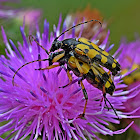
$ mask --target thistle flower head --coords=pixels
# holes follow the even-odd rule
[[[32,44],[28,43],[27,36],[26,36],[22,27],[20,29],[23,40],[23,43],[18,42],[18,49],[11,39],[8,42],[3,26],[2,29],[2,33],[5,45],[6,45],[6,57],[2,55],[0,58],[0,72],[1,76],[0,83],[0,121],[3,122],[3,121],[8,122],[0,127],[0,135],[10,131],[11,133],[7,135],[6,139],[12,138],[13,139],[24,139],[28,136],[32,139],[36,139],[40,136],[43,140],[48,139],[48,140],[57,139],[88,139],[92,139],[93,138],[100,139],[96,134],[111,135],[116,134],[120,134],[126,131],[130,126],[133,122],[124,129],[118,130],[112,129],[109,124],[112,123],[119,124],[120,122],[112,109],[108,110],[104,105],[104,102],[101,102],[102,98],[102,91],[94,87],[85,81],[84,80],[84,84],[88,94],[88,101],[85,115],[84,119],[78,117],[83,111],[85,100],[81,88],[77,83],[71,85],[64,88],[58,88],[67,84],[69,80],[66,73],[64,69],[60,68],[60,67],[48,70],[40,71],[35,69],[48,67],[48,61],[43,61],[29,64],[24,67],[16,74],[15,79],[15,86],[12,85],[12,77],[17,69],[26,63],[32,61],[39,59],[43,59],[48,58],[47,53],[39,47],[35,41],[32,42]],[[124,104],[128,99],[132,98],[137,95],[138,87],[127,91],[122,91],[121,88],[126,86],[123,84],[117,84],[122,81],[120,80],[120,76],[116,76],[114,79],[116,90],[112,97],[107,93],[107,98],[115,109],[120,119],[123,118],[135,118],[140,116],[132,115],[138,108],[132,112],[128,112],[118,111],[124,109]],[[36,25],[36,37],[38,42],[45,48],[49,50],[54,39],[54,38],[60,34],[60,28],[62,19],[60,15],[58,26],[54,26],[54,33],[49,33],[49,24],[45,19],[44,24],[44,30],[42,34],[40,33],[38,25]],[[100,46],[100,47],[109,51],[113,45],[107,47],[107,40],[109,35],[108,31],[108,35]],[[72,38],[76,36],[73,30],[71,34],[66,33],[58,39],[62,40],[66,38]],[[63,23],[62,31],[66,31],[66,22]],[[74,80],[78,81],[77,77],[73,76]],[[130,93],[130,97],[126,95]],[[108,107],[110,105],[107,103]]]
[[[122,63],[125,65],[122,65],[122,69],[124,69],[132,66],[134,63],[140,65],[140,61],[139,56],[140,50],[139,43],[140,45],[140,40],[139,38],[134,41],[130,42],[127,43],[126,39],[124,38],[121,42],[120,49],[122,49],[122,51],[119,57],[120,61],[120,63]]]
[[[130,90],[139,85],[140,83],[140,61],[139,57],[140,51],[140,41],[139,36],[135,41],[129,42],[127,44],[126,39],[123,39],[120,45],[119,51],[120,49],[121,51],[119,58],[119,61],[121,65],[122,69],[122,71],[121,73],[123,74],[127,72],[129,72],[129,75],[128,75],[123,78],[123,82],[128,85],[127,89]],[[133,98],[131,98],[124,104],[126,112],[127,111],[131,111],[135,109],[140,106],[140,101],[139,103],[140,98],[140,94],[137,94],[138,95]],[[132,127],[139,135],[140,133],[140,125],[139,127],[140,121],[136,121],[136,123],[132,125]],[[138,111],[133,114],[138,115],[140,114],[140,113],[139,109]],[[140,91],[138,92],[140,93]]]

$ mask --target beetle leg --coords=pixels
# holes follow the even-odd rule
[[[109,107],[107,105],[106,98],[106,94],[105,85],[103,85],[103,96],[105,103],[106,106],[109,112]],[[103,99],[102,98],[102,100],[103,100]]]
[[[64,88],[71,84],[72,80],[72,78],[71,74],[70,74],[68,69],[66,70],[67,74],[68,77],[70,82],[64,86],[58,88]]]
[[[110,75],[110,72],[112,71],[108,71],[108,75]]]
[[[102,96],[101,103],[103,100],[104,99],[105,104],[109,112],[109,107],[107,105],[106,100],[106,96],[105,85],[103,85],[103,98]]]
[[[53,58],[52,63],[57,62],[59,61],[57,60],[60,60],[63,56],[64,58],[65,53],[62,53],[58,55]]]
[[[71,83],[72,81],[72,76],[69,72],[69,70],[67,70],[67,75],[70,81]]]
[[[103,95],[105,95],[106,94],[105,85],[103,85]]]
[[[84,72],[77,59],[75,57],[75,62],[76,66],[81,74],[85,73]]]
[[[110,102],[106,97],[107,96],[104,97],[105,99],[110,105],[118,119],[119,121],[119,117],[116,111]]]
[[[109,72],[107,73],[111,79],[111,71],[107,71]]]
[[[50,69],[60,66],[59,64],[57,65],[51,65],[45,68],[34,69],[37,70],[43,70]]]
[[[85,104],[84,108],[83,113],[78,116],[78,118],[84,117],[85,115],[87,105],[88,97],[86,90],[82,81],[81,79],[80,84],[82,88],[83,93],[86,101]]]
[[[116,112],[116,111],[110,102],[106,97],[105,88],[105,86],[103,86],[103,93],[105,104],[107,107],[109,112],[109,107],[107,105],[106,101],[109,103],[115,114],[118,118],[119,120],[119,117],[117,113]]]

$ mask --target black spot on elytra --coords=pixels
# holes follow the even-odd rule
[[[109,55],[108,57],[107,55],[107,61],[104,65],[105,67],[109,69],[112,73],[114,75],[115,75],[119,72],[117,71],[120,71],[120,65],[117,61],[116,66],[115,68],[112,68],[112,64],[114,63],[114,58],[113,57]]]
[[[92,70],[91,68],[88,73],[87,72],[86,77],[88,80],[95,81],[95,75]]]
[[[102,57],[100,56],[102,55],[98,54],[93,58],[95,61],[101,62]]]
[[[89,45],[89,49],[96,49],[91,45]]]
[[[84,52],[87,53],[90,51],[88,49],[84,49]]]
[[[108,56],[107,57],[107,63],[112,66],[112,65],[114,61],[114,60],[110,55]]]
[[[105,72],[106,73],[102,74],[102,79],[106,81],[108,81],[109,77],[109,75]]]
[[[120,65],[117,61],[116,66],[116,70],[119,71],[120,71]]]
[[[100,52],[105,51],[103,49],[99,47],[100,51]]]
[[[81,62],[79,62],[80,66],[82,66],[84,64]]]

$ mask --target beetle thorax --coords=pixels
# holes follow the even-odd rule
[[[76,39],[72,38],[68,39],[66,39],[62,41],[62,45],[61,48],[66,51],[70,51],[74,49],[74,45],[75,46],[77,42]]]

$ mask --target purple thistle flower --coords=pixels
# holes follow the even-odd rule
[[[87,91],[89,97],[85,115],[84,119],[78,117],[83,111],[85,100],[81,89],[77,83],[74,82],[78,78],[73,75],[74,80],[73,80],[73,84],[65,88],[58,88],[61,86],[66,85],[69,81],[66,73],[64,69],[60,70],[62,68],[56,68],[49,70],[39,71],[34,69],[43,68],[49,66],[47,61],[38,62],[30,64],[24,67],[16,74],[15,79],[15,86],[12,85],[12,77],[17,69],[24,64],[31,61],[39,59],[44,59],[49,57],[33,40],[32,46],[28,41],[24,31],[23,27],[20,28],[23,40],[23,45],[19,41],[17,49],[15,45],[10,39],[8,43],[8,41],[4,30],[2,26],[2,33],[5,45],[6,45],[6,53],[7,57],[1,56],[0,59],[0,73],[2,78],[0,80],[0,122],[6,121],[8,122],[0,127],[0,135],[10,131],[11,133],[4,139],[24,139],[28,136],[32,139],[36,140],[40,135],[43,140],[48,139],[48,140],[57,139],[63,140],[66,139],[93,139],[93,138],[100,139],[96,134],[111,135],[116,134],[120,134],[124,132],[131,126],[133,122],[132,122],[125,128],[120,130],[116,130],[112,129],[109,125],[110,123],[119,124],[120,122],[112,109],[108,110],[107,108],[104,108],[104,102],[101,102],[102,98],[102,91],[94,87],[85,81],[84,82],[85,87]],[[138,94],[139,86],[136,87],[130,90],[124,91],[120,89],[127,86],[124,84],[117,84],[122,82],[120,76],[114,76],[114,82],[116,86],[116,90],[112,97],[107,93],[107,98],[115,109],[120,119],[125,118],[136,118],[140,117],[136,115],[132,115],[139,109],[139,107],[131,112],[124,112],[119,110],[125,109],[124,103],[129,99],[134,97]],[[36,25],[36,37],[39,43],[48,50],[49,50],[54,39],[60,32],[60,26],[62,20],[60,15],[58,26],[56,28],[54,25],[54,37],[52,32],[49,37],[49,24],[45,19],[44,26],[44,31],[41,35],[38,25]],[[100,47],[108,49],[109,51],[112,46],[107,46],[107,40],[109,35],[108,31],[108,35],[100,46]],[[65,34],[59,38],[62,40],[65,38],[70,38],[74,35],[73,31],[72,34],[65,33]],[[65,21],[62,28],[63,32],[66,28]],[[110,105],[107,103],[108,107]]]
[[[121,65],[122,69],[122,73],[128,72],[129,70],[130,74],[123,78],[123,82],[128,85],[127,89],[130,90],[139,85],[140,83],[140,56],[139,58],[140,50],[140,41],[139,37],[136,38],[139,38],[134,41],[128,43],[127,44],[126,39],[123,39],[120,46],[121,53],[119,57],[119,61]],[[127,111],[131,111],[139,107],[140,105],[140,90],[138,95],[133,98],[131,98],[124,104],[125,106],[125,110]],[[132,125],[132,127],[139,135],[140,133],[140,121],[136,121],[136,123]],[[133,114],[135,115],[140,115],[140,110],[138,110],[138,111]],[[132,71],[134,72],[131,72]]]

